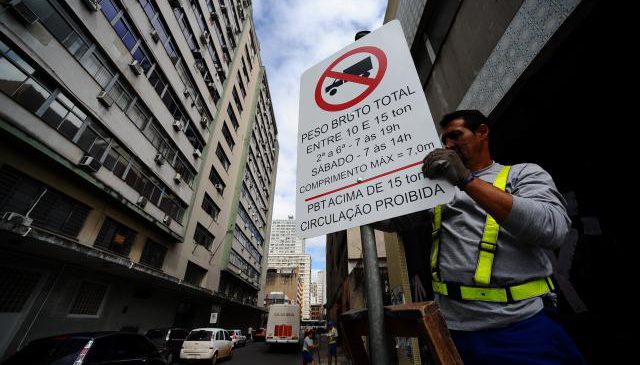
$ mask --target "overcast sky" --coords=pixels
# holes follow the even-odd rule
[[[295,212],[296,159],[299,91],[300,77],[304,71],[328,57],[353,41],[355,33],[360,30],[374,30],[382,26],[387,0],[253,0],[253,8],[257,34],[260,44],[262,61],[266,69],[277,124],[280,147],[273,218],[282,219]],[[306,240],[306,252],[312,256],[312,271],[325,269],[325,236]]]

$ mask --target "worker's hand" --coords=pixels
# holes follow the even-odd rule
[[[444,149],[436,149],[430,153],[424,158],[423,163],[422,170],[425,176],[429,178],[444,178],[454,185],[462,189],[467,182],[471,174],[470,170],[466,168],[459,156],[455,151]]]

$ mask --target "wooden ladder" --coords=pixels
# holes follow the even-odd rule
[[[389,306],[385,306],[385,329],[389,337],[421,337],[425,339],[436,364],[445,365],[454,365],[463,364],[436,303],[430,301]],[[351,310],[340,314],[339,323],[345,352],[349,354],[353,365],[370,365],[369,358],[361,336],[368,336],[368,324],[367,309],[361,310]]]

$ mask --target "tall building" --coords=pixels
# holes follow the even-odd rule
[[[311,256],[304,254],[286,254],[284,255],[269,255],[268,260],[268,265],[269,269],[275,269],[295,267],[299,267],[300,279],[302,283],[303,291],[302,314],[302,318],[307,319],[310,315],[310,295],[311,273]]]
[[[0,312],[4,321],[0,335],[0,358],[35,338],[72,331],[133,330],[141,332],[149,328],[173,326],[210,326],[211,312],[219,313],[216,327],[258,327],[262,309],[267,254],[278,152],[277,132],[268,84],[253,23],[251,1],[214,0],[21,0],[0,4],[0,255]]]
[[[289,215],[287,219],[276,219],[272,221],[271,236],[269,247],[269,255],[296,254],[305,254],[305,240],[296,234],[295,225],[295,220],[293,215]]]
[[[319,271],[312,274],[312,279],[310,289],[311,304],[319,304],[321,305],[326,303],[325,294],[325,271]]]

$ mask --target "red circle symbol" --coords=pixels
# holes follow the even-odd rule
[[[315,101],[320,108],[327,111],[340,111],[353,106],[362,101],[374,91],[381,81],[386,71],[387,65],[387,59],[385,53],[379,48],[372,46],[363,46],[351,50],[338,58],[332,63],[328,67],[321,76],[317,84],[315,91]],[[338,104],[332,104],[325,101],[322,95],[323,90],[322,86],[326,78],[336,79],[337,83],[341,84],[347,81],[365,85],[367,88],[351,100]],[[359,53],[366,53],[374,55],[378,62],[378,70],[374,78],[369,78],[367,73],[364,75],[352,72],[340,72],[333,69],[338,63],[350,56]]]

